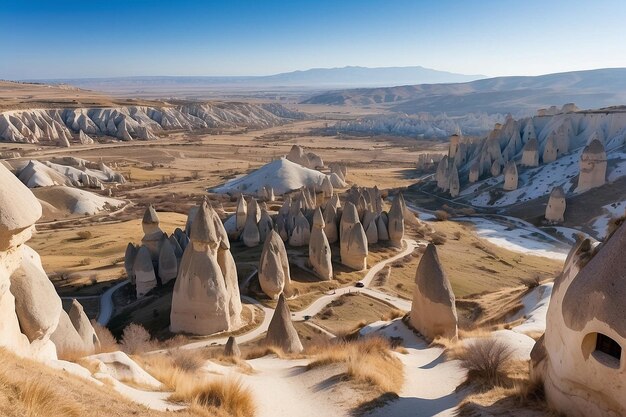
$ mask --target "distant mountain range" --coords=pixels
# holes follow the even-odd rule
[[[526,114],[533,113],[539,108],[555,105],[560,106],[569,102],[574,102],[581,108],[598,108],[626,104],[626,68],[613,68],[550,74],[539,76],[519,76],[488,78],[469,82],[455,83],[408,85],[394,87],[349,89],[331,91],[313,96],[303,102],[307,104],[323,104],[363,106],[384,105],[391,110],[411,114],[422,112],[445,112],[450,115],[459,115],[473,112]]]
[[[57,79],[37,80],[30,80],[56,84],[61,83],[70,84],[77,87],[101,91],[114,94],[146,93],[152,95],[161,91],[169,93],[178,91],[183,97],[187,91],[220,90],[220,91],[273,89],[274,90],[315,90],[319,91],[335,88],[376,87],[406,84],[447,83],[466,82],[486,77],[482,75],[465,75],[416,66],[406,67],[387,67],[373,68],[351,66],[340,68],[318,68],[266,76],[146,76],[103,78]]]

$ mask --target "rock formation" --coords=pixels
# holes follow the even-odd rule
[[[291,111],[278,104],[220,103],[210,102],[157,107],[132,106],[101,108],[30,109],[0,113],[0,137],[3,141],[34,143],[49,141],[68,140],[72,138],[72,132],[82,132],[88,135],[105,135],[122,140],[152,140],[165,130],[194,130],[210,128],[252,127],[263,128],[280,125],[287,118],[303,118],[301,113]]]
[[[368,243],[366,235],[361,223],[357,221],[356,223],[351,225],[341,236],[340,249],[341,263],[346,266],[355,270],[362,270],[367,268]]]
[[[400,192],[394,199],[390,210],[388,214],[388,222],[387,229],[392,245],[399,248],[402,247],[402,241],[404,237],[405,225],[405,217],[406,205],[403,196]]]
[[[243,242],[245,246],[249,247],[253,247],[257,246],[260,242],[260,234],[258,226],[258,222],[260,217],[260,209],[257,202],[255,198],[251,198],[248,203],[247,210],[247,216],[246,220],[241,236]]]
[[[555,223],[559,223],[564,221],[564,214],[566,207],[566,203],[565,194],[562,187],[555,187],[552,191],[550,195],[548,203],[546,207],[545,215],[545,219],[550,222]]]
[[[521,163],[522,166],[530,167],[534,167],[538,166],[539,157],[538,152],[538,143],[536,138],[532,138],[525,144],[523,149]]]
[[[100,342],[91,323],[86,315],[82,306],[78,301],[74,299],[68,314],[70,320],[77,333],[82,340],[85,351],[89,353],[92,353],[100,347]]]
[[[321,185],[321,191],[323,194],[325,198],[331,198],[333,195],[333,190],[334,192],[333,186],[328,176],[326,176],[323,180],[322,184]]]
[[[149,252],[152,261],[155,266],[157,265],[164,234],[159,225],[160,222],[156,211],[151,204],[144,213],[142,221],[142,227],[144,232],[144,236],[141,241],[143,247],[147,248]]]
[[[428,340],[432,341],[437,337],[457,338],[457,314],[455,304],[455,297],[447,277],[442,268],[434,245],[429,243],[416,270],[415,287],[410,315],[410,324]]]
[[[572,417],[599,417],[626,415],[626,379],[623,372],[624,362],[623,350],[626,346],[626,323],[624,319],[624,301],[626,297],[626,281],[623,273],[626,269],[626,227],[622,224],[599,248],[588,239],[581,241],[573,247],[565,262],[563,271],[555,281],[546,317],[546,328],[544,336],[538,340],[531,354],[531,369],[533,376],[543,381],[547,401],[550,406],[559,412]]]
[[[80,129],[79,135],[79,139],[82,145],[89,145],[94,143],[94,140],[86,134],[81,130]]]
[[[168,238],[168,241],[162,243],[158,261],[158,276],[162,285],[176,278],[178,270],[178,261],[174,249]]]
[[[500,175],[501,171],[501,166],[499,161],[495,160],[492,165],[490,170],[492,177],[496,177]]]
[[[236,210],[236,227],[237,231],[242,232],[245,226],[247,218],[247,204],[243,196],[244,195],[240,195],[237,203]]]
[[[514,161],[509,161],[506,165],[503,172],[504,176],[504,182],[503,189],[506,191],[511,191],[517,189],[518,185],[518,174],[516,165]]]
[[[280,294],[277,305],[270,323],[268,329],[264,342],[265,345],[278,347],[287,353],[299,353],[303,351],[303,347],[296,330],[291,320],[291,314],[283,294]]]
[[[299,211],[294,223],[294,228],[291,235],[289,239],[289,245],[295,247],[304,246],[308,245],[311,237],[311,232],[309,223],[305,216]]]
[[[136,294],[137,298],[141,298],[151,290],[157,286],[157,280],[150,252],[146,246],[141,246],[138,251],[133,266],[133,274],[135,278]]]
[[[135,278],[133,270],[134,263],[138,250],[138,249],[133,243],[128,243],[125,253],[124,264],[126,273],[128,278],[133,285],[135,284]]]
[[[577,190],[579,193],[602,185],[606,183],[607,157],[603,144],[598,140],[595,139],[583,149],[580,160],[580,171]]]
[[[327,239],[330,244],[337,242],[339,238],[337,226],[337,210],[333,204],[332,205],[332,200],[329,200],[326,205],[324,212],[324,224],[325,222],[324,231]]]
[[[212,211],[205,201],[198,210],[191,226],[191,242],[185,251],[181,260],[178,276],[174,288],[170,318],[170,331],[175,332],[184,332],[201,335],[207,335],[232,330],[230,305],[231,299],[223,273],[217,260],[217,253],[221,242],[216,231]]]
[[[224,348],[224,356],[227,357],[234,357],[238,358],[241,357],[241,352],[237,344],[236,340],[234,336],[229,336],[229,337],[226,344]]]
[[[443,191],[447,191],[449,184],[449,160],[448,156],[444,156],[440,161],[437,167],[436,174],[435,178],[436,178],[438,188],[439,188]]]
[[[274,227],[273,221],[266,208],[265,207],[261,209],[261,214],[260,219],[258,225],[259,232],[260,242],[264,242],[269,233]]]
[[[456,165],[454,165],[451,170],[449,178],[449,191],[452,198],[457,197],[460,191],[460,186],[458,170]]]
[[[39,255],[25,244],[30,239],[35,223],[42,214],[41,205],[35,197],[3,164],[0,168],[0,262],[2,266],[0,270],[0,345],[20,355],[42,360],[56,359],[56,348],[51,338],[60,323],[63,312],[60,299],[42,267]]]
[[[556,160],[558,155],[558,150],[555,135],[549,135],[546,141],[542,158],[543,163],[548,163],[552,162]]]
[[[318,207],[314,213],[313,226],[310,238],[309,247],[309,261],[313,269],[318,277],[323,280],[331,280],[333,275],[330,246],[324,231],[325,225],[321,211]]]
[[[468,181],[472,184],[476,182],[480,176],[480,163],[476,162],[478,163],[473,164],[471,168],[470,169]]]
[[[74,326],[67,313],[62,309],[59,319],[59,323],[55,331],[51,335],[50,340],[55,344],[57,355],[61,357],[81,352],[88,353],[93,353],[86,345]],[[93,342],[90,347],[93,349]]]
[[[288,291],[291,282],[289,268],[289,262],[284,244],[277,232],[272,230],[265,241],[259,263],[258,274],[260,286],[264,293],[274,300],[284,291]]]

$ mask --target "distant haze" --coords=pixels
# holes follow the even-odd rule
[[[325,69],[321,68],[264,76],[201,77],[161,76],[67,79],[37,80],[49,83],[63,83],[83,88],[101,91],[117,95],[152,96],[172,94],[178,96],[186,96],[190,94],[201,95],[204,90],[208,95],[213,89],[222,92],[241,90],[251,91],[268,88],[278,90],[324,90],[338,88],[371,87],[383,87],[406,84],[441,83],[465,82],[485,78],[483,75],[472,75],[458,74],[415,66],[409,67],[374,68],[356,67],[334,68]]]

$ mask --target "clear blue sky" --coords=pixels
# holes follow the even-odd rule
[[[53,1],[1,0],[0,5],[0,78],[11,79],[98,77],[140,75],[261,75],[315,67],[366,66],[402,66],[417,65],[466,74],[511,75],[535,74],[605,67],[626,67],[626,0],[567,1],[563,0],[461,0],[457,1],[377,0],[208,1],[109,0]]]

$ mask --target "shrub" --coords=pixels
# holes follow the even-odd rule
[[[92,238],[92,234],[90,231],[84,230],[77,232],[78,239],[79,238],[85,240]]]
[[[520,279],[520,283],[527,287],[528,290],[530,290],[537,287],[541,284],[541,276],[537,274],[534,274],[534,275]]]
[[[101,325],[95,321],[92,321],[92,325],[100,343],[100,345],[96,353],[104,353],[111,352],[119,350],[119,347],[117,341],[108,328]]]
[[[434,214],[436,219],[439,221],[444,221],[448,220],[450,216],[449,213],[443,210],[436,210]]]
[[[446,243],[447,239],[445,235],[441,233],[437,232],[431,236],[431,242],[435,245],[441,245],[445,243]]]
[[[511,348],[499,340],[492,338],[482,338],[476,340],[463,348],[454,356],[461,361],[461,366],[468,371],[468,380],[478,380],[492,387],[503,385],[506,368],[511,364],[512,360],[513,352]]]
[[[132,354],[143,352],[151,349],[152,345],[151,341],[151,337],[148,331],[140,325],[135,323],[132,323],[124,329],[122,337],[121,346],[122,349],[125,353]]]
[[[191,404],[190,410],[199,409],[202,411],[215,411],[216,413],[223,412],[228,416],[237,417],[251,417],[255,415],[256,409],[252,395],[250,391],[242,385],[241,381],[232,379],[215,379],[210,381],[194,378],[189,378],[181,380],[175,391],[169,398],[169,400],[179,402],[187,402]]]

